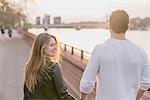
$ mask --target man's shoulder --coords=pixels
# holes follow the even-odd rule
[[[137,45],[137,47],[141,54],[145,57],[147,57],[147,55],[144,49],[145,48],[140,47],[142,46]]]
[[[94,49],[101,49],[107,46],[107,41],[104,42],[100,44],[97,44]]]
[[[147,55],[143,47],[142,46],[132,42],[130,42],[132,45],[131,44],[132,48],[133,48],[137,50],[143,57],[146,57]]]
[[[131,46],[137,49],[141,52],[145,52],[143,48],[141,48],[143,47],[139,45],[130,41]]]
[[[94,48],[94,50],[98,50],[101,49],[103,44],[97,44]]]

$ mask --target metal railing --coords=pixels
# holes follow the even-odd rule
[[[82,59],[89,59],[89,58],[91,55],[91,53],[83,50],[75,47],[61,42],[61,46],[65,52],[67,51],[71,53],[73,55],[81,56],[79,57]]]

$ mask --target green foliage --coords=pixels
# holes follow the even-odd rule
[[[1,24],[7,27],[13,26],[17,23],[21,23],[21,21],[25,21],[26,17],[22,10],[23,8],[16,7],[16,5],[11,3],[12,2],[8,2],[8,0],[0,0],[0,24]]]
[[[148,30],[146,29],[150,27],[150,17],[147,17],[143,19],[139,18],[141,17],[138,17],[130,19],[130,29],[133,30]]]
[[[32,24],[28,22],[25,22],[23,25],[23,30],[28,31],[28,29],[32,27]]]

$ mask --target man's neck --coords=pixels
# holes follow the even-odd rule
[[[111,38],[113,38],[121,40],[126,40],[125,34],[123,33],[111,33]]]

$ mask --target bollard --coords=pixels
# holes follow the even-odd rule
[[[73,56],[74,53],[74,49],[72,45],[71,53]]]
[[[64,49],[65,52],[66,50],[66,44],[63,46],[65,46]]]
[[[83,59],[83,50],[81,50],[81,59]]]

